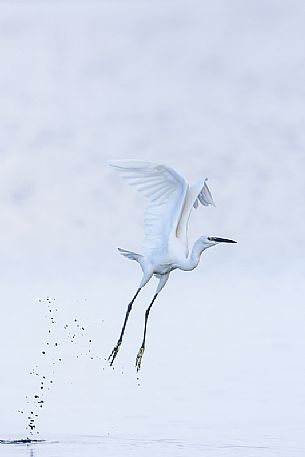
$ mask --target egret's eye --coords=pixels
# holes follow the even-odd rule
[[[210,241],[213,241],[211,237],[206,238]]]

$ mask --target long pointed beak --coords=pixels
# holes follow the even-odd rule
[[[222,242],[227,243],[237,243],[236,241],[229,239],[222,238],[216,237],[210,237],[210,241],[211,240],[218,243]]]

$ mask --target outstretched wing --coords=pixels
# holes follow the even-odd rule
[[[200,180],[198,183],[193,186],[191,186],[191,191],[194,189],[195,196],[199,189],[200,190],[197,196],[193,205],[195,209],[198,207],[198,202],[199,202],[204,206],[210,206],[208,205],[216,206],[214,202],[213,198],[209,189],[207,183],[208,178],[204,178],[204,181]]]
[[[144,252],[148,254],[156,250],[168,249],[169,240],[172,233],[176,233],[177,228],[185,202],[186,195],[189,187],[187,182],[173,169],[169,167],[148,162],[132,160],[108,161],[110,166],[114,167],[129,183],[137,188],[137,190],[143,192],[148,200],[148,204],[145,210],[144,221],[144,229],[145,235],[143,245]]]
[[[188,224],[192,209],[198,207],[199,202],[204,206],[208,206],[210,205],[215,206],[211,193],[207,185],[207,178],[203,178],[193,185],[189,187],[186,195],[185,202],[178,223],[175,235],[178,240],[185,246],[186,255],[188,255],[188,240],[187,236],[188,228]]]

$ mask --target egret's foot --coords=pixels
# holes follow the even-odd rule
[[[121,345],[121,341],[119,340],[116,345],[113,349],[111,353],[108,358],[109,363],[110,361],[110,366],[112,366],[117,355]]]
[[[145,346],[141,346],[139,350],[136,358],[136,362],[135,367],[136,365],[137,373],[139,371],[141,367],[141,363],[145,348],[143,347]]]

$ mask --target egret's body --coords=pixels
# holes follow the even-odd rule
[[[201,254],[204,250],[221,242],[235,243],[231,240],[212,237],[200,237],[194,244],[190,254],[188,246],[188,223],[192,209],[198,207],[199,202],[204,206],[215,205],[213,199],[206,182],[207,178],[201,179],[195,184],[191,186],[172,168],[147,162],[130,160],[113,161],[108,164],[115,168],[118,172],[147,197],[148,203],[146,208],[144,221],[145,233],[143,247],[143,254],[139,254],[119,248],[120,253],[126,257],[139,263],[142,269],[143,275],[138,290],[128,306],[121,334],[117,343],[109,357],[110,363],[112,365],[120,347],[129,315],[132,305],[140,291],[152,277],[156,276],[159,280],[158,286],[153,299],[145,314],[144,338],[137,357],[136,365],[139,370],[145,346],[146,326],[150,309],[158,294],[167,282],[170,272],[176,269],[187,271],[193,270],[199,263]]]

